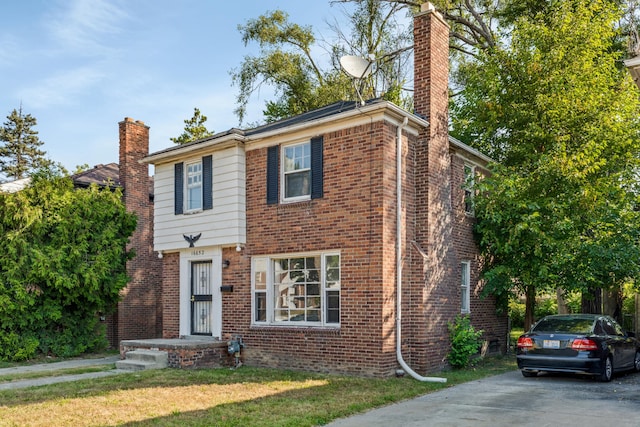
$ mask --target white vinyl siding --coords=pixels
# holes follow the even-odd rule
[[[186,244],[182,234],[190,235],[203,233],[197,244],[199,247],[214,245],[234,245],[246,242],[246,220],[245,155],[241,146],[235,146],[227,149],[212,152],[212,185],[215,190],[213,194],[213,209],[198,212],[193,215],[174,215],[174,164],[179,161],[184,161],[186,171],[186,165],[202,160],[202,155],[195,156],[155,166],[154,187],[154,251],[184,249]]]

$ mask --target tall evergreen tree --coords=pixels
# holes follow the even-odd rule
[[[184,132],[178,138],[170,138],[171,141],[179,145],[184,144],[213,135],[213,133],[206,128],[205,123],[207,121],[207,117],[201,114],[200,110],[198,108],[194,108],[194,114],[192,118],[184,120],[185,126]]]
[[[17,110],[13,110],[0,130],[0,142],[4,144],[0,146],[0,172],[12,179],[21,179],[26,177],[40,168],[50,166],[52,162],[46,158],[46,152],[40,149],[44,142],[38,138],[38,133],[34,128],[37,123],[36,118],[28,114],[24,114],[21,107]]]

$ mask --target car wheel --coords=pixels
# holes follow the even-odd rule
[[[634,368],[635,372],[640,372],[640,351],[636,351],[634,361]]]
[[[613,372],[613,367],[611,358],[610,356],[605,359],[602,367],[602,371],[598,379],[602,382],[607,382],[611,381]]]
[[[531,377],[535,377],[537,376],[537,372],[533,371],[529,371],[521,370],[521,372],[523,376],[528,378]]]

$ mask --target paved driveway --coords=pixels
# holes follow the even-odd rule
[[[562,375],[542,375],[535,378],[524,378],[518,370],[486,379],[463,384],[407,401],[371,411],[367,413],[327,424],[332,427],[379,426],[389,427],[396,426],[408,427],[473,426],[527,426],[634,427],[640,426],[640,373],[615,376],[611,383],[600,383],[593,380]]]

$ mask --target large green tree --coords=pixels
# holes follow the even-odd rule
[[[184,132],[178,137],[169,139],[173,142],[180,145],[211,136],[213,132],[208,130],[205,125],[207,118],[204,114],[203,116],[198,108],[194,108],[194,114],[192,118],[183,120],[185,124]]]
[[[420,10],[421,5],[428,2],[432,3],[450,26],[450,48],[454,56],[474,56],[483,51],[495,47],[498,39],[497,31],[501,21],[505,24],[505,9],[509,0],[379,0],[382,2],[394,5],[399,9],[404,7],[408,8],[414,13]],[[359,2],[361,0],[334,0],[343,3]]]
[[[287,13],[279,10],[269,12],[239,27],[244,44],[257,43],[261,52],[256,56],[246,56],[239,69],[231,71],[233,82],[239,89],[236,112],[241,122],[245,119],[246,108],[251,97],[264,84],[271,86],[275,91],[275,100],[267,100],[263,113],[265,120],[269,122],[305,112],[337,101],[365,99],[382,96],[401,105],[406,102],[406,94],[402,93],[410,50],[410,32],[399,30],[398,12],[406,6],[373,0],[358,0],[354,11],[347,16],[352,31],[344,31],[337,23],[333,25],[335,36],[330,47],[325,48],[331,60],[327,65],[313,55],[317,41],[312,29],[289,22]],[[346,54],[366,57],[371,54],[375,59],[372,75],[357,83],[357,91],[353,80],[340,70],[339,58]]]
[[[38,133],[34,128],[37,123],[37,119],[29,114],[24,114],[21,106],[18,110],[14,109],[7,117],[7,120],[0,129],[0,172],[10,179],[20,179],[24,178],[36,170],[52,163],[46,158],[46,152],[40,149],[44,142],[38,138]]]
[[[40,172],[34,175],[30,186],[16,193],[0,193],[0,288],[0,360],[18,360],[27,359],[37,353],[71,356],[97,349],[106,344],[106,338],[98,314],[113,312],[119,299],[119,292],[127,285],[126,262],[132,255],[125,247],[136,226],[136,216],[127,212],[121,199],[121,190],[102,190],[95,186],[80,190],[74,189],[70,178],[46,172]]]
[[[261,49],[257,56],[246,56],[240,68],[231,72],[233,82],[238,88],[236,113],[242,123],[251,96],[265,84],[275,90],[275,99],[266,100],[264,118],[268,122],[301,113],[340,100],[354,100],[381,97],[407,109],[412,110],[411,84],[412,80],[412,14],[417,12],[426,0],[330,0],[327,4],[342,6],[345,21],[340,24],[336,21],[331,24],[332,36],[318,38],[312,28],[289,22],[287,13],[278,10],[270,12],[239,26],[245,45],[256,42]],[[512,25],[514,17],[525,12],[518,2],[507,0],[432,0],[451,28],[450,45],[454,70],[459,61],[472,61],[482,52],[494,48],[499,38],[498,28]],[[372,75],[356,84],[340,70],[339,58],[344,55],[355,55],[365,58],[372,54],[374,59]],[[331,60],[327,66],[314,54],[323,46]],[[325,46],[320,45],[317,39],[325,39]]]
[[[639,276],[640,251],[638,245],[640,217],[637,208],[636,178],[640,153],[639,127],[640,107],[637,95],[625,70],[619,69],[620,52],[614,45],[618,35],[616,27],[622,13],[618,2],[609,0],[547,2],[544,7],[513,18],[513,31],[503,37],[507,43],[481,52],[477,61],[467,63],[459,70],[464,89],[452,108],[453,126],[459,137],[493,157],[499,164],[493,166],[492,175],[483,181],[476,201],[477,229],[481,248],[486,259],[486,291],[503,296],[515,289],[527,295],[526,326],[533,320],[533,299],[537,291],[549,291],[559,286],[565,289],[577,289],[588,295],[599,288],[611,288],[630,278],[635,279]]]

